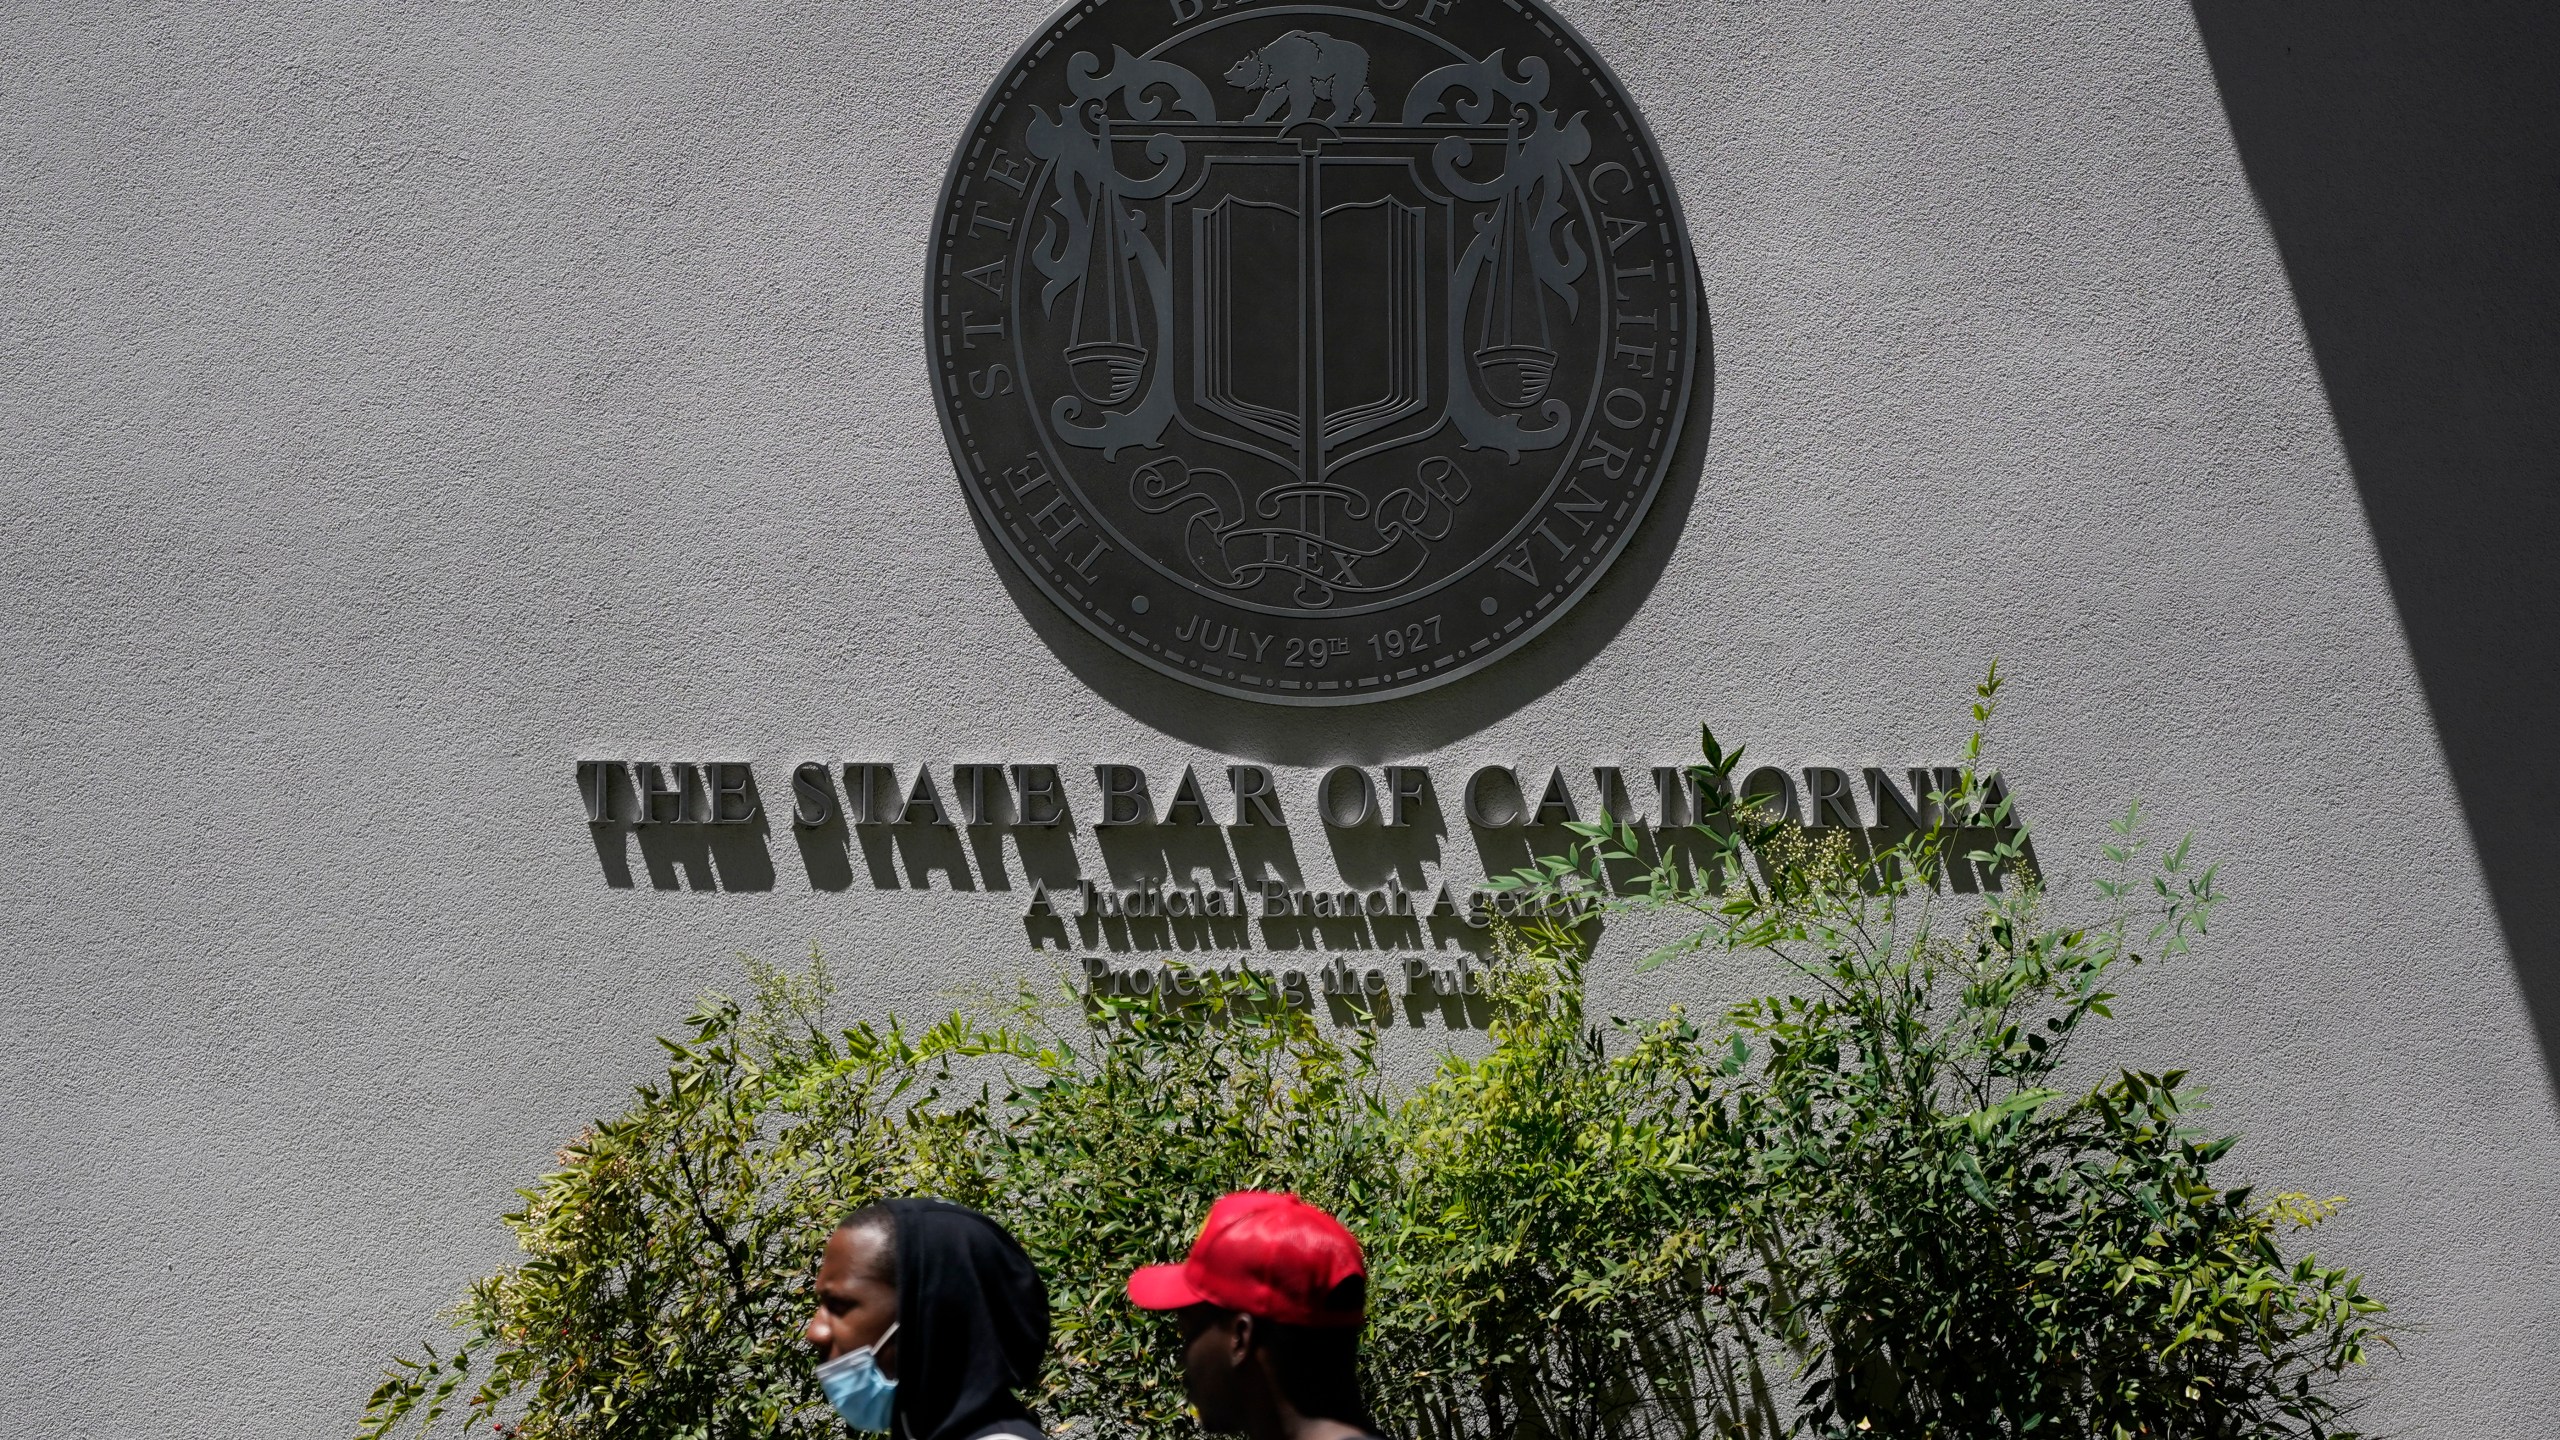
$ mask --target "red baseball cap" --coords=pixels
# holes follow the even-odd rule
[[[1168,1311],[1206,1302],[1286,1324],[1319,1327],[1356,1327],[1364,1319],[1366,1274],[1358,1240],[1330,1214],[1290,1193],[1238,1192],[1222,1196],[1211,1207],[1200,1234],[1182,1264],[1147,1266],[1136,1271],[1127,1282],[1128,1297],[1141,1308]]]

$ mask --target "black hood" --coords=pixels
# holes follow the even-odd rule
[[[1032,1389],[1045,1354],[1050,1322],[1046,1287],[1022,1248],[1002,1226],[977,1212],[939,1200],[903,1199],[886,1202],[895,1217],[898,1302],[898,1376],[892,1431],[897,1440],[967,1440],[1009,1420],[1008,1429],[1038,1433],[1018,1393]]]

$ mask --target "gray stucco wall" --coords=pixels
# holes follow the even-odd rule
[[[1137,672],[1001,580],[954,483],[925,385],[915,297],[947,147],[1037,6],[23,4],[0,14],[0,659],[5,1009],[0,1011],[0,1434],[253,1436],[343,1433],[383,1357],[506,1252],[492,1218],[586,1118],[615,1106],[697,987],[736,980],[733,952],[833,954],[852,1010],[918,1012],[1031,967],[1016,894],[813,887],[782,830],[765,891],[612,885],[577,811],[570,760],[610,753],[755,759],[771,800],[792,759],[1327,762],[1670,762],[1702,719],[1788,763],[1921,761],[1952,751],[1967,680],[1995,653],[2018,675],[2007,766],[2057,858],[2135,795],[2221,861],[2236,899],[2204,952],[2136,981],[2122,1053],[2205,1076],[2253,1177],[2354,1202],[2321,1248],[2364,1269],[2414,1329],[2375,1372],[2376,1427],[2413,1435],[2540,1436],[2560,1402],[2560,1115],[2528,1001],[2549,994],[2549,884],[2516,848],[2549,770],[2520,717],[2551,694],[2550,605],[2519,580],[2554,532],[2522,402],[2549,393],[2549,282],[2501,265],[2549,206],[2546,150],[2526,214],[2395,149],[2462,225],[2376,259],[2320,228],[2369,214],[2326,177],[2310,94],[2341,73],[2404,118],[2519,114],[2538,144],[2551,103],[2513,88],[2542,37],[2433,30],[2161,3],[1982,7],[1569,3],[1564,9],[1647,109],[1685,198],[1714,327],[1710,438],[1638,548],[1558,634],[1486,676],[1392,707],[1309,715],[1217,701]],[[2439,399],[2356,428],[2390,400],[2395,272],[2429,301]],[[2477,544],[2376,536],[2434,486]],[[1310,878],[1334,864],[1302,822]],[[2439,411],[2466,445],[2430,448]]]

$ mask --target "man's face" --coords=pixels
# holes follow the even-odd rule
[[[1251,1350],[1251,1317],[1212,1305],[1194,1305],[1179,1312],[1184,1342],[1184,1378],[1187,1395],[1204,1429],[1220,1433],[1240,1432],[1243,1428],[1242,1378]]]
[[[804,1337],[822,1363],[878,1342],[897,1318],[897,1291],[894,1279],[894,1259],[880,1230],[867,1228],[836,1230],[827,1242],[814,1285],[818,1305],[804,1328]],[[883,1376],[896,1379],[897,1340],[893,1337],[874,1359]]]

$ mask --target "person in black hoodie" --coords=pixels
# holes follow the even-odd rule
[[[1034,1384],[1049,1340],[1049,1311],[1045,1285],[1018,1243],[995,1220],[963,1207],[931,1199],[897,1199],[866,1206],[847,1218],[828,1240],[815,1282],[818,1304],[803,1332],[818,1358],[820,1383],[837,1413],[858,1429],[887,1430],[895,1440],[976,1440],[997,1435],[1043,1440],[1043,1432],[1018,1394]]]

